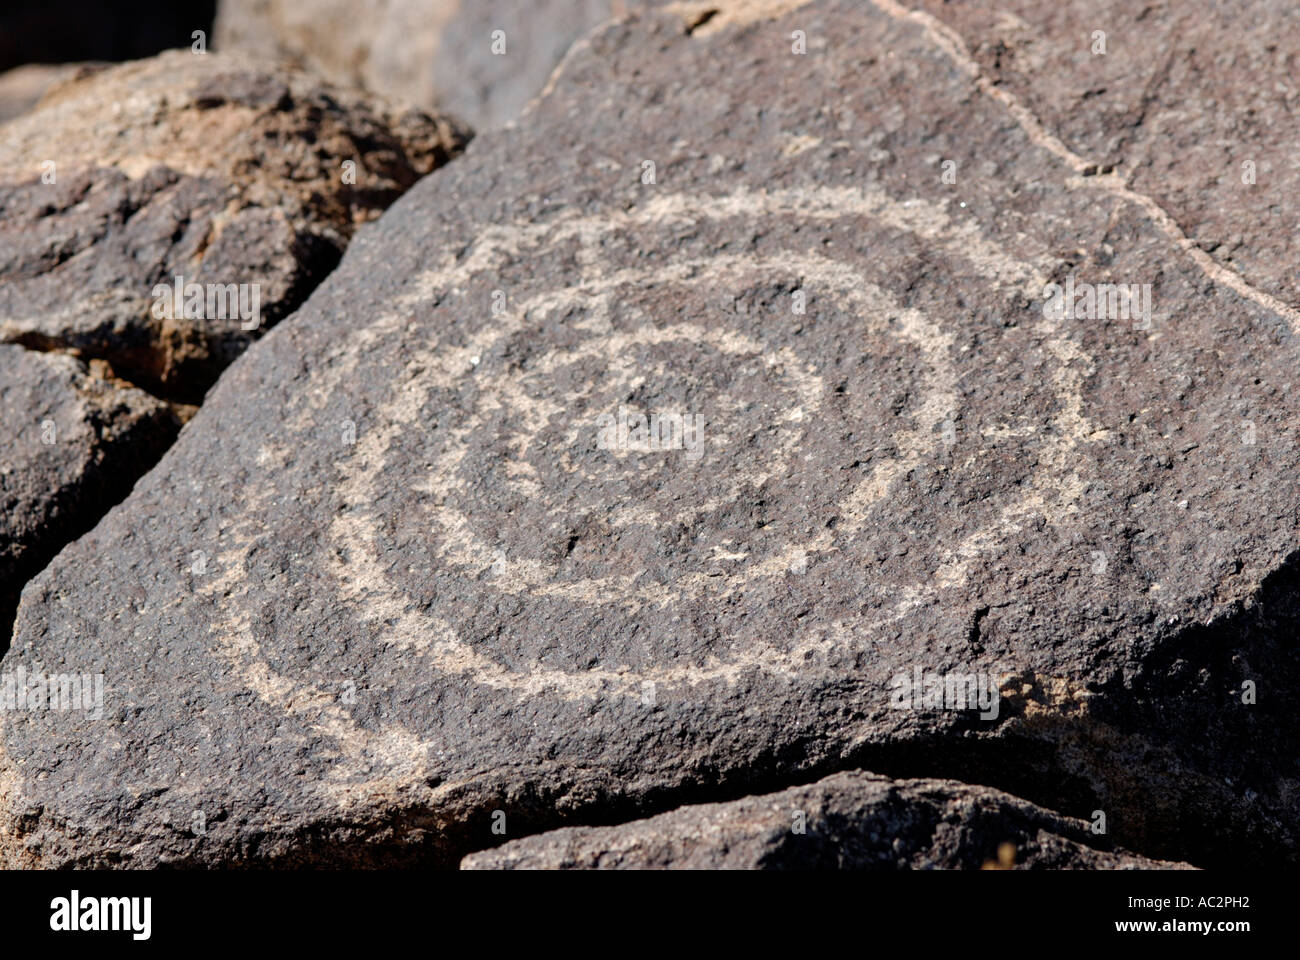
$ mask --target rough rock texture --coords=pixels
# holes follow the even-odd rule
[[[870,773],[840,773],[811,785],[725,803],[688,806],[655,817],[616,826],[566,828],[515,841],[464,858],[461,869],[981,869],[1161,869],[1187,866],[1146,859],[1113,847],[1104,836],[1093,834],[1086,822],[1061,816],[997,790],[942,780],[893,780]]]
[[[170,405],[108,377],[100,364],[93,369],[70,357],[32,352],[16,346],[0,344],[0,650],[6,648],[20,589],[63,546],[90,528],[108,509],[126,495],[135,481],[155,462],[174,438],[180,422]]]
[[[1201,252],[1153,202],[1064,148],[939,33],[886,1],[820,0],[789,12],[772,2],[686,30],[679,15],[653,12],[596,33],[518,125],[488,137],[398,201],[298,313],[230,368],[180,441],[127,501],[27,587],[6,666],[55,660],[105,672],[111,708],[101,722],[37,712],[0,715],[0,859],[36,864],[453,863],[493,842],[494,811],[507,815],[510,837],[581,822],[620,822],[698,801],[736,799],[851,767],[985,783],[1075,818],[1103,812],[1113,841],[1148,856],[1205,864],[1294,862],[1297,818],[1297,513],[1300,501],[1294,349],[1281,339],[1300,315]],[[1151,319],[1045,317],[1045,283],[1150,283]],[[945,700],[899,703],[896,679],[916,672],[993,678],[1003,697],[988,719]],[[702,432],[647,438],[618,432],[619,412],[701,416]],[[183,563],[196,549],[212,559],[201,574]]]
[[[596,25],[647,0],[469,0],[379,0],[361,7],[353,0],[223,0],[218,11],[214,40],[219,49],[245,50],[303,65],[339,82],[362,86],[413,103],[450,112],[481,130],[496,127],[514,118],[543,85],[570,45]],[[495,31],[504,32],[504,51],[495,54],[493,44]]]
[[[175,51],[65,84],[45,97],[38,109],[6,126],[0,153],[0,339],[107,359],[119,375],[153,392],[193,402],[254,337],[296,307],[336,262],[356,226],[374,218],[405,189],[460,148],[460,131],[426,114],[343,92],[281,67],[259,67],[244,59]],[[191,316],[159,316],[153,289],[178,277],[204,286],[248,284],[245,314],[235,315],[215,299]],[[355,184],[345,182],[343,162],[355,163]],[[259,312],[252,311],[252,284],[258,284]]]
[[[1155,199],[1203,249],[1260,288],[1292,304],[1300,303],[1300,244],[1292,199],[1300,194],[1300,166],[1295,161],[1295,116],[1300,107],[1300,7],[1277,0],[1142,4],[1113,0],[1065,0],[1048,3],[1022,0],[986,5],[927,0],[919,5],[940,19],[968,49],[991,80],[1014,95],[1072,150],[1124,175],[1132,188]]]

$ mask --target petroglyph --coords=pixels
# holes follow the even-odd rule
[[[0,859],[99,865],[127,850],[132,863],[446,863],[493,842],[485,822],[500,809],[524,832],[622,817],[878,762],[941,766],[1072,813],[1107,808],[1118,837],[1164,856],[1212,846],[1224,832],[1266,859],[1287,845],[1290,728],[1265,697],[1245,712],[1221,703],[1244,680],[1290,676],[1268,620],[1242,611],[1284,607],[1297,501],[1288,360],[1257,334],[1268,305],[1214,279],[1147,207],[1113,188],[1069,185],[1083,171],[912,19],[848,0],[815,0],[775,19],[735,23],[646,10],[590,35],[518,124],[487,136],[356,238],[342,263],[305,306],[230,368],[162,466],[28,589],[14,649],[70,661],[91,650],[129,709],[105,709],[106,733],[5,717],[0,755],[17,758],[1,817]],[[890,708],[890,678],[915,673],[1017,679],[996,718],[958,709]],[[1044,286],[1075,274],[1097,284],[1151,283],[1152,330],[1104,317],[1044,317]],[[624,413],[703,423],[702,445],[602,441],[602,424]],[[179,801],[212,812],[202,841],[160,825]],[[195,548],[212,558],[206,574],[181,565]],[[807,31],[807,57],[790,48],[793,31]],[[1070,701],[1025,693],[1065,686]],[[1241,769],[1263,749],[1279,762]],[[64,820],[93,823],[74,838]]]
[[[372,541],[378,520],[367,506],[382,500],[376,488],[393,438],[417,426],[432,390],[453,387],[480,358],[519,332],[527,316],[542,317],[607,300],[627,287],[658,289],[675,284],[738,286],[748,277],[790,275],[853,306],[866,332],[897,336],[925,357],[927,373],[916,409],[907,411],[891,441],[899,454],[875,468],[844,500],[841,536],[850,536],[869,524],[872,508],[940,443],[938,425],[957,403],[951,334],[916,310],[906,309],[852,267],[817,254],[792,253],[778,257],[723,256],[607,273],[585,272],[571,288],[536,292],[453,349],[439,342],[413,351],[406,365],[421,375],[403,383],[374,419],[383,426],[362,436],[341,467],[341,497],[353,507],[333,519],[330,565],[342,597],[356,602],[368,622],[382,625],[388,642],[421,654],[423,666],[526,696],[550,692],[567,697],[637,696],[643,682],[688,686],[715,679],[733,680],[750,667],[790,675],[827,641],[822,633],[809,633],[787,650],[756,644],[695,667],[587,670],[508,669],[473,649],[444,618],[421,613],[387,574]],[[988,241],[968,222],[955,223],[941,204],[895,201],[878,189],[834,188],[769,194],[746,189],[722,196],[661,195],[639,210],[602,219],[577,218],[543,226],[523,222],[485,227],[467,259],[418,276],[395,308],[356,333],[364,346],[323,371],[330,382],[345,382],[367,346],[392,333],[411,309],[486,275],[508,255],[540,255],[576,240],[584,253],[597,250],[603,237],[627,227],[761,215],[828,220],[857,217],[915,234],[970,259],[995,284],[1028,293],[1042,286],[1041,268],[1014,259]],[[691,323],[591,337],[576,347],[546,353],[534,361],[532,377],[550,379],[559,367],[602,355],[618,357],[634,344],[694,343],[734,357],[764,358],[779,370],[787,410],[799,410],[799,420],[786,425],[769,461],[737,473],[730,492],[669,517],[650,509],[635,522],[645,524],[689,520],[735,497],[739,484],[757,484],[791,466],[803,436],[798,424],[817,419],[826,388],[809,363],[786,348],[773,351],[750,336]],[[838,550],[837,538],[823,534],[752,557],[720,583],[696,569],[648,592],[636,589],[634,575],[560,580],[557,569],[532,560],[507,559],[492,585],[505,594],[559,599],[583,605],[621,605],[631,614],[648,604],[657,606],[731,597],[759,578],[785,576],[797,558]],[[466,514],[450,505],[469,491],[457,472],[469,437],[489,429],[482,415],[461,426],[416,491],[441,506],[428,511],[440,558],[471,575],[492,565],[496,549],[475,532]],[[530,398],[516,375],[501,372],[479,380],[481,395],[526,429],[517,449],[519,474],[529,476],[529,434],[566,409]],[[1079,381],[1066,367],[1081,358],[1078,347],[1060,338],[1050,341],[1060,353],[1061,457],[1090,434],[1080,418]],[[893,622],[959,580],[948,565],[933,583],[917,582],[878,622]],[[285,705],[290,695],[259,665],[247,681],[269,701]],[[1036,509],[1037,479],[1002,513],[1002,522]],[[996,529],[979,533],[956,551],[960,557],[997,546]],[[356,744],[343,728],[345,714],[335,708],[325,729]],[[241,636],[247,628],[237,623],[217,623],[213,636]],[[593,425],[578,418],[566,437],[573,444]],[[619,384],[592,384],[584,392],[614,394]],[[842,625],[835,632],[848,645],[859,644]],[[224,561],[232,570],[240,566],[237,550]],[[1063,511],[1077,488],[1061,494]],[[529,479],[528,493],[545,494]],[[316,702],[310,690],[301,699]]]

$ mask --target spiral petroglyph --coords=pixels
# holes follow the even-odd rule
[[[847,769],[983,783],[1052,812],[1059,830],[1082,831],[1154,858],[1294,860],[1296,722],[1282,693],[1295,683],[1295,519],[1300,513],[1288,288],[1268,273],[1254,226],[1220,248],[1149,188],[1161,162],[1116,174],[1111,153],[1151,139],[1128,119],[1062,131],[1024,93],[1025,57],[990,64],[966,9],[919,14],[886,0],[765,1],[639,7],[587,34],[514,123],[485,135],[352,237],[343,261],[295,312],[228,368],[156,470],[25,588],[8,662],[78,665],[108,679],[102,725],[33,711],[0,714],[0,861],[65,865],[455,865],[463,854],[560,826],[637,821],[686,805],[761,796]],[[919,809],[899,779],[879,780],[891,817]],[[1259,158],[1249,202],[1262,211],[1277,153]],[[1198,151],[1226,206],[1239,184]],[[1091,68],[1115,78],[1119,56]]]
[[[374,416],[382,428],[363,433],[340,465],[340,497],[351,506],[332,521],[331,569],[341,596],[358,602],[370,622],[382,624],[385,642],[420,653],[425,667],[527,695],[549,692],[562,696],[638,695],[643,682],[683,685],[736,677],[750,667],[790,675],[829,643],[858,644],[865,625],[838,621],[832,631],[812,631],[785,648],[739,641],[698,664],[565,670],[530,664],[512,669],[466,643],[448,618],[424,612],[384,569],[374,542],[387,451],[394,437],[418,428],[428,396],[473,374],[482,407],[460,424],[431,462],[426,483],[414,488],[425,502],[431,560],[477,582],[493,565],[498,548],[475,529],[472,516],[456,502],[473,491],[458,474],[475,438],[491,434],[490,416],[523,428],[507,444],[513,453],[503,465],[517,496],[546,497],[529,460],[539,433],[552,419],[565,418],[544,456],[563,456],[566,449],[592,440],[595,416],[637,382],[669,378],[668,360],[609,363],[605,380],[588,380],[561,405],[531,399],[528,385],[589,358],[620,358],[633,349],[684,346],[714,351],[731,365],[748,361],[764,369],[769,405],[759,420],[780,434],[765,460],[749,464],[718,497],[671,510],[622,511],[624,526],[689,522],[734,499],[741,483],[756,485],[796,466],[804,435],[820,421],[826,385],[811,363],[787,348],[774,350],[746,333],[691,323],[614,330],[609,317],[614,306],[676,286],[730,292],[754,278],[769,278],[849,304],[864,336],[887,336],[926,359],[914,406],[900,412],[889,440],[896,452],[850,489],[838,505],[844,519],[836,535],[773,543],[762,555],[738,554],[727,576],[709,576],[707,554],[674,570],[669,580],[639,586],[636,573],[576,576],[534,558],[506,559],[488,587],[503,594],[600,607],[620,607],[632,615],[643,606],[715,602],[736,594],[758,578],[787,577],[796,560],[839,551],[841,539],[860,531],[899,478],[942,447],[938,426],[957,406],[952,338],[939,323],[899,303],[852,266],[817,254],[794,252],[769,257],[725,256],[583,275],[569,288],[527,294],[452,350],[439,342],[413,352],[408,365],[423,372],[405,382]],[[421,276],[401,308],[494,277],[492,266],[504,251],[540,256],[576,240],[579,262],[588,262],[603,237],[631,225],[764,214],[815,219],[858,218],[917,234],[992,268],[994,284],[1028,292],[1040,279],[1035,266],[1008,257],[937,205],[893,200],[880,191],[842,189],[798,197],[741,191],[738,195],[657,198],[643,209],[603,223],[567,222],[548,229],[521,224],[487,227],[464,262]],[[939,569],[937,581],[906,587],[876,621],[892,622],[934,597],[977,552],[997,548],[997,532],[1015,519],[1048,509],[1069,512],[1073,488],[1044,501],[1039,479],[1031,478],[1020,497],[1004,506],[995,527],[974,533]],[[569,328],[587,338],[532,359],[529,375],[492,370],[487,358],[530,323],[544,322],[568,311],[578,311]],[[1080,419],[1079,376],[1069,368],[1087,361],[1067,338],[1052,338],[1061,421],[1056,427],[1063,456],[1091,432]],[[701,407],[722,413],[710,419],[709,458],[726,457],[734,412],[723,395],[700,399]],[[651,467],[633,453],[609,458],[622,471],[693,469],[669,460]],[[376,337],[400,315],[395,313],[358,333]],[[215,633],[240,635],[226,626]]]

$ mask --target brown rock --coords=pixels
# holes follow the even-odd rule
[[[95,64],[30,64],[9,70],[0,75],[0,123],[4,123],[25,113],[37,104],[43,95],[60,84],[74,78],[87,76],[103,66]]]
[[[375,217],[405,189],[460,149],[464,136],[445,121],[332,88],[286,68],[263,68],[239,58],[176,51],[95,74],[53,90],[35,111],[7,125],[0,152],[0,340],[109,360],[119,375],[161,394],[195,402],[228,363],[263,331],[297,306],[335,263],[356,228]],[[157,285],[174,285],[176,276],[201,287],[199,301],[178,311]],[[355,164],[355,183],[345,176],[344,163]],[[238,287],[239,309],[226,297]]]

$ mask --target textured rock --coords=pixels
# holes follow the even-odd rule
[[[0,345],[0,649],[6,647],[21,586],[54,556],[59,549],[86,530],[129,491],[136,479],[155,463],[180,426],[173,408],[141,391],[105,378],[103,369],[92,370],[70,357],[36,353],[11,345]]]
[[[445,121],[330,88],[282,68],[261,68],[244,60],[178,51],[94,74],[48,93],[37,110],[7,125],[0,152],[0,340],[63,349],[110,361],[120,376],[158,393],[193,402],[252,338],[296,307],[334,264],[357,226],[377,216],[397,195],[460,148],[460,134]],[[154,298],[155,285],[173,284],[176,275],[204,287],[247,284],[246,312],[232,317],[217,304],[167,317]],[[355,184],[345,182],[343,162],[356,163]]]
[[[1032,869],[1161,869],[1186,865],[1154,861],[1115,849],[1083,821],[1063,817],[996,790],[944,780],[894,780],[867,773],[840,773],[812,785],[730,802],[688,806],[644,820],[616,826],[566,828],[515,841],[464,858],[462,869],[964,869],[997,868]]]
[[[1117,0],[1067,0],[1051,3],[1017,0],[992,7],[927,0],[918,4],[955,32],[954,39],[968,48],[991,81],[1013,94],[1072,150],[1102,166],[1112,166],[1134,189],[1154,198],[1203,249],[1261,289],[1294,305],[1300,302],[1300,281],[1294,268],[1300,256],[1292,201],[1300,192],[1300,167],[1295,162],[1295,115],[1300,105],[1300,10],[1293,4],[1271,0],[1216,4],[1207,2],[1134,5]]]
[[[127,500],[26,589],[6,667],[40,661],[90,663],[107,676],[110,708],[99,724],[35,712],[0,716],[0,857],[43,864],[453,863],[492,842],[499,810],[512,837],[579,822],[621,822],[690,803],[762,793],[848,767],[984,782],[1075,818],[1102,811],[1114,841],[1148,856],[1198,863],[1294,861],[1299,733],[1289,697],[1296,687],[1298,461],[1293,357],[1277,340],[1300,316],[1205,255],[1148,199],[1088,167],[994,89],[944,36],[888,4],[824,0],[790,11],[760,3],[687,31],[679,15],[653,12],[595,33],[518,125],[492,135],[398,202],[299,311],[229,369],[184,436]],[[1150,321],[1045,317],[1045,284],[1150,283]],[[898,676],[966,674],[1003,692],[990,716],[925,701],[898,707]],[[703,429],[659,448],[617,432],[620,411],[703,417]]]
[[[356,84],[413,103],[450,112],[480,129],[497,127],[514,118],[543,85],[567,49],[590,29],[642,0],[535,0],[524,4],[510,0],[390,0],[365,4],[347,0],[225,0],[219,5],[215,41],[219,49],[247,50],[263,56],[285,58],[339,82]],[[493,53],[495,31],[504,32],[504,51]]]

